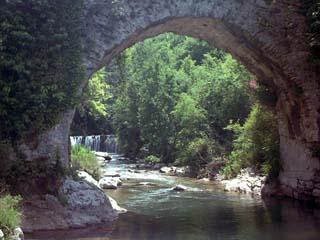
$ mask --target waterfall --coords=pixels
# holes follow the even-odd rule
[[[90,136],[70,136],[71,145],[73,146],[78,145],[82,145],[89,149],[93,151],[100,152],[117,153],[118,151],[118,146],[117,139],[115,135],[94,135]]]

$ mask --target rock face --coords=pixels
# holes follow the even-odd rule
[[[320,139],[320,103],[319,76],[315,67],[309,61],[310,54],[307,37],[307,29],[305,16],[301,14],[303,6],[299,2],[283,1],[249,0],[244,1],[224,0],[152,0],[142,0],[138,1],[124,0],[115,1],[109,0],[84,0],[83,18],[85,29],[82,40],[84,48],[84,63],[87,79],[98,69],[111,61],[119,53],[133,44],[153,36],[169,31],[202,39],[217,47],[225,49],[244,64],[256,77],[270,87],[275,93],[277,97],[277,110],[281,140],[281,153],[282,169],[279,180],[281,190],[285,195],[299,199],[315,201],[320,201],[315,190],[320,173],[319,149]],[[64,166],[68,166],[69,157],[68,152],[68,135],[73,111],[66,112],[61,123],[52,129],[38,136],[38,144],[23,142],[18,145],[19,156],[23,155],[30,161],[37,161],[47,159],[49,165],[55,165],[57,150]],[[86,84],[84,81],[79,88],[80,91]]]
[[[24,200],[23,209],[24,218],[23,223],[23,230],[27,232],[43,230],[49,230],[68,229],[85,227],[91,225],[96,225],[104,223],[112,223],[117,217],[117,210],[114,209],[109,199],[101,189],[85,181],[81,181],[77,182],[67,178],[59,189],[59,198],[51,195],[46,195],[44,199],[39,196],[30,196],[28,199]]]

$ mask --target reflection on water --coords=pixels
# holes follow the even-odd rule
[[[207,240],[211,239],[222,240],[268,240],[272,239],[291,240],[320,240],[320,210],[302,208],[297,202],[289,201],[268,200],[264,202],[259,199],[254,199],[249,196],[236,194],[225,193],[212,183],[204,184],[191,179],[170,177],[154,172],[135,172],[129,169],[134,166],[120,164],[116,160],[108,166],[108,171],[119,173],[125,179],[124,186],[117,190],[107,192],[118,201],[120,206],[127,208],[130,212],[120,216],[113,229],[92,229],[62,232],[39,233],[32,236],[28,236],[27,239],[44,239],[61,240],[65,239],[88,240]],[[188,191],[177,193],[169,189],[176,184],[182,184],[188,187]]]

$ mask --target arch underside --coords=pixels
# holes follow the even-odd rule
[[[267,59],[259,49],[256,44],[247,40],[245,36],[237,31],[236,27],[228,26],[221,21],[208,17],[181,17],[177,18],[171,18],[155,23],[145,29],[140,29],[131,35],[125,40],[110,50],[106,52],[103,58],[97,67],[100,68],[107,65],[114,57],[133,45],[146,39],[154,37],[163,33],[171,32],[176,34],[190,36],[207,42],[212,46],[222,49],[230,53],[247,67],[247,69],[260,79],[265,82],[273,86],[274,84],[274,80],[280,78],[282,74],[280,69],[273,63],[271,59]]]

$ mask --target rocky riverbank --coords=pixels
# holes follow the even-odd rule
[[[266,181],[266,176],[257,175],[255,172],[248,168],[246,169],[241,170],[240,174],[238,174],[236,178],[230,179],[224,179],[223,176],[218,174],[215,181],[221,183],[225,191],[231,192],[235,192],[249,194],[260,196],[261,196],[262,192],[262,190]]]
[[[201,175],[197,175],[200,181],[208,182],[212,181],[221,185],[225,191],[230,192],[235,192],[260,196],[262,195],[262,190],[264,186],[266,181],[266,177],[255,173],[252,169],[248,168],[241,170],[240,174],[238,174],[235,178],[231,179],[225,179],[223,175],[219,173],[219,168],[215,167],[214,169],[210,171],[207,169],[202,169],[200,172],[203,174],[205,172],[204,178],[200,178]],[[190,167],[186,166],[185,167],[165,166],[160,167],[156,165],[152,166],[148,166],[147,169],[158,170],[159,168],[159,172],[170,176],[185,177],[190,177],[196,175],[192,171]],[[145,165],[138,165],[137,168],[141,169]]]
[[[24,217],[22,227],[24,232],[28,232],[48,230],[61,230],[79,228],[83,228],[89,226],[103,224],[108,224],[112,225],[112,222],[118,218],[118,211],[113,207],[111,202],[107,195],[99,188],[85,180],[77,181],[70,179],[66,179],[60,187],[58,196],[49,195],[49,194],[43,196],[33,195],[23,200],[23,215]]]
[[[63,180],[56,195],[31,195],[24,198],[23,203],[23,222],[22,227],[24,232],[29,232],[49,230],[63,230],[83,228],[90,226],[96,226],[102,224],[111,226],[120,213],[125,213],[126,209],[120,207],[115,200],[108,196],[103,190],[110,179],[114,180],[112,185],[116,179],[104,177],[100,181],[96,181],[93,177],[86,172],[82,171],[77,171],[78,177],[75,179],[67,178]],[[110,156],[99,153],[97,157],[102,169],[105,164],[112,159]],[[118,185],[117,181],[115,184]]]

